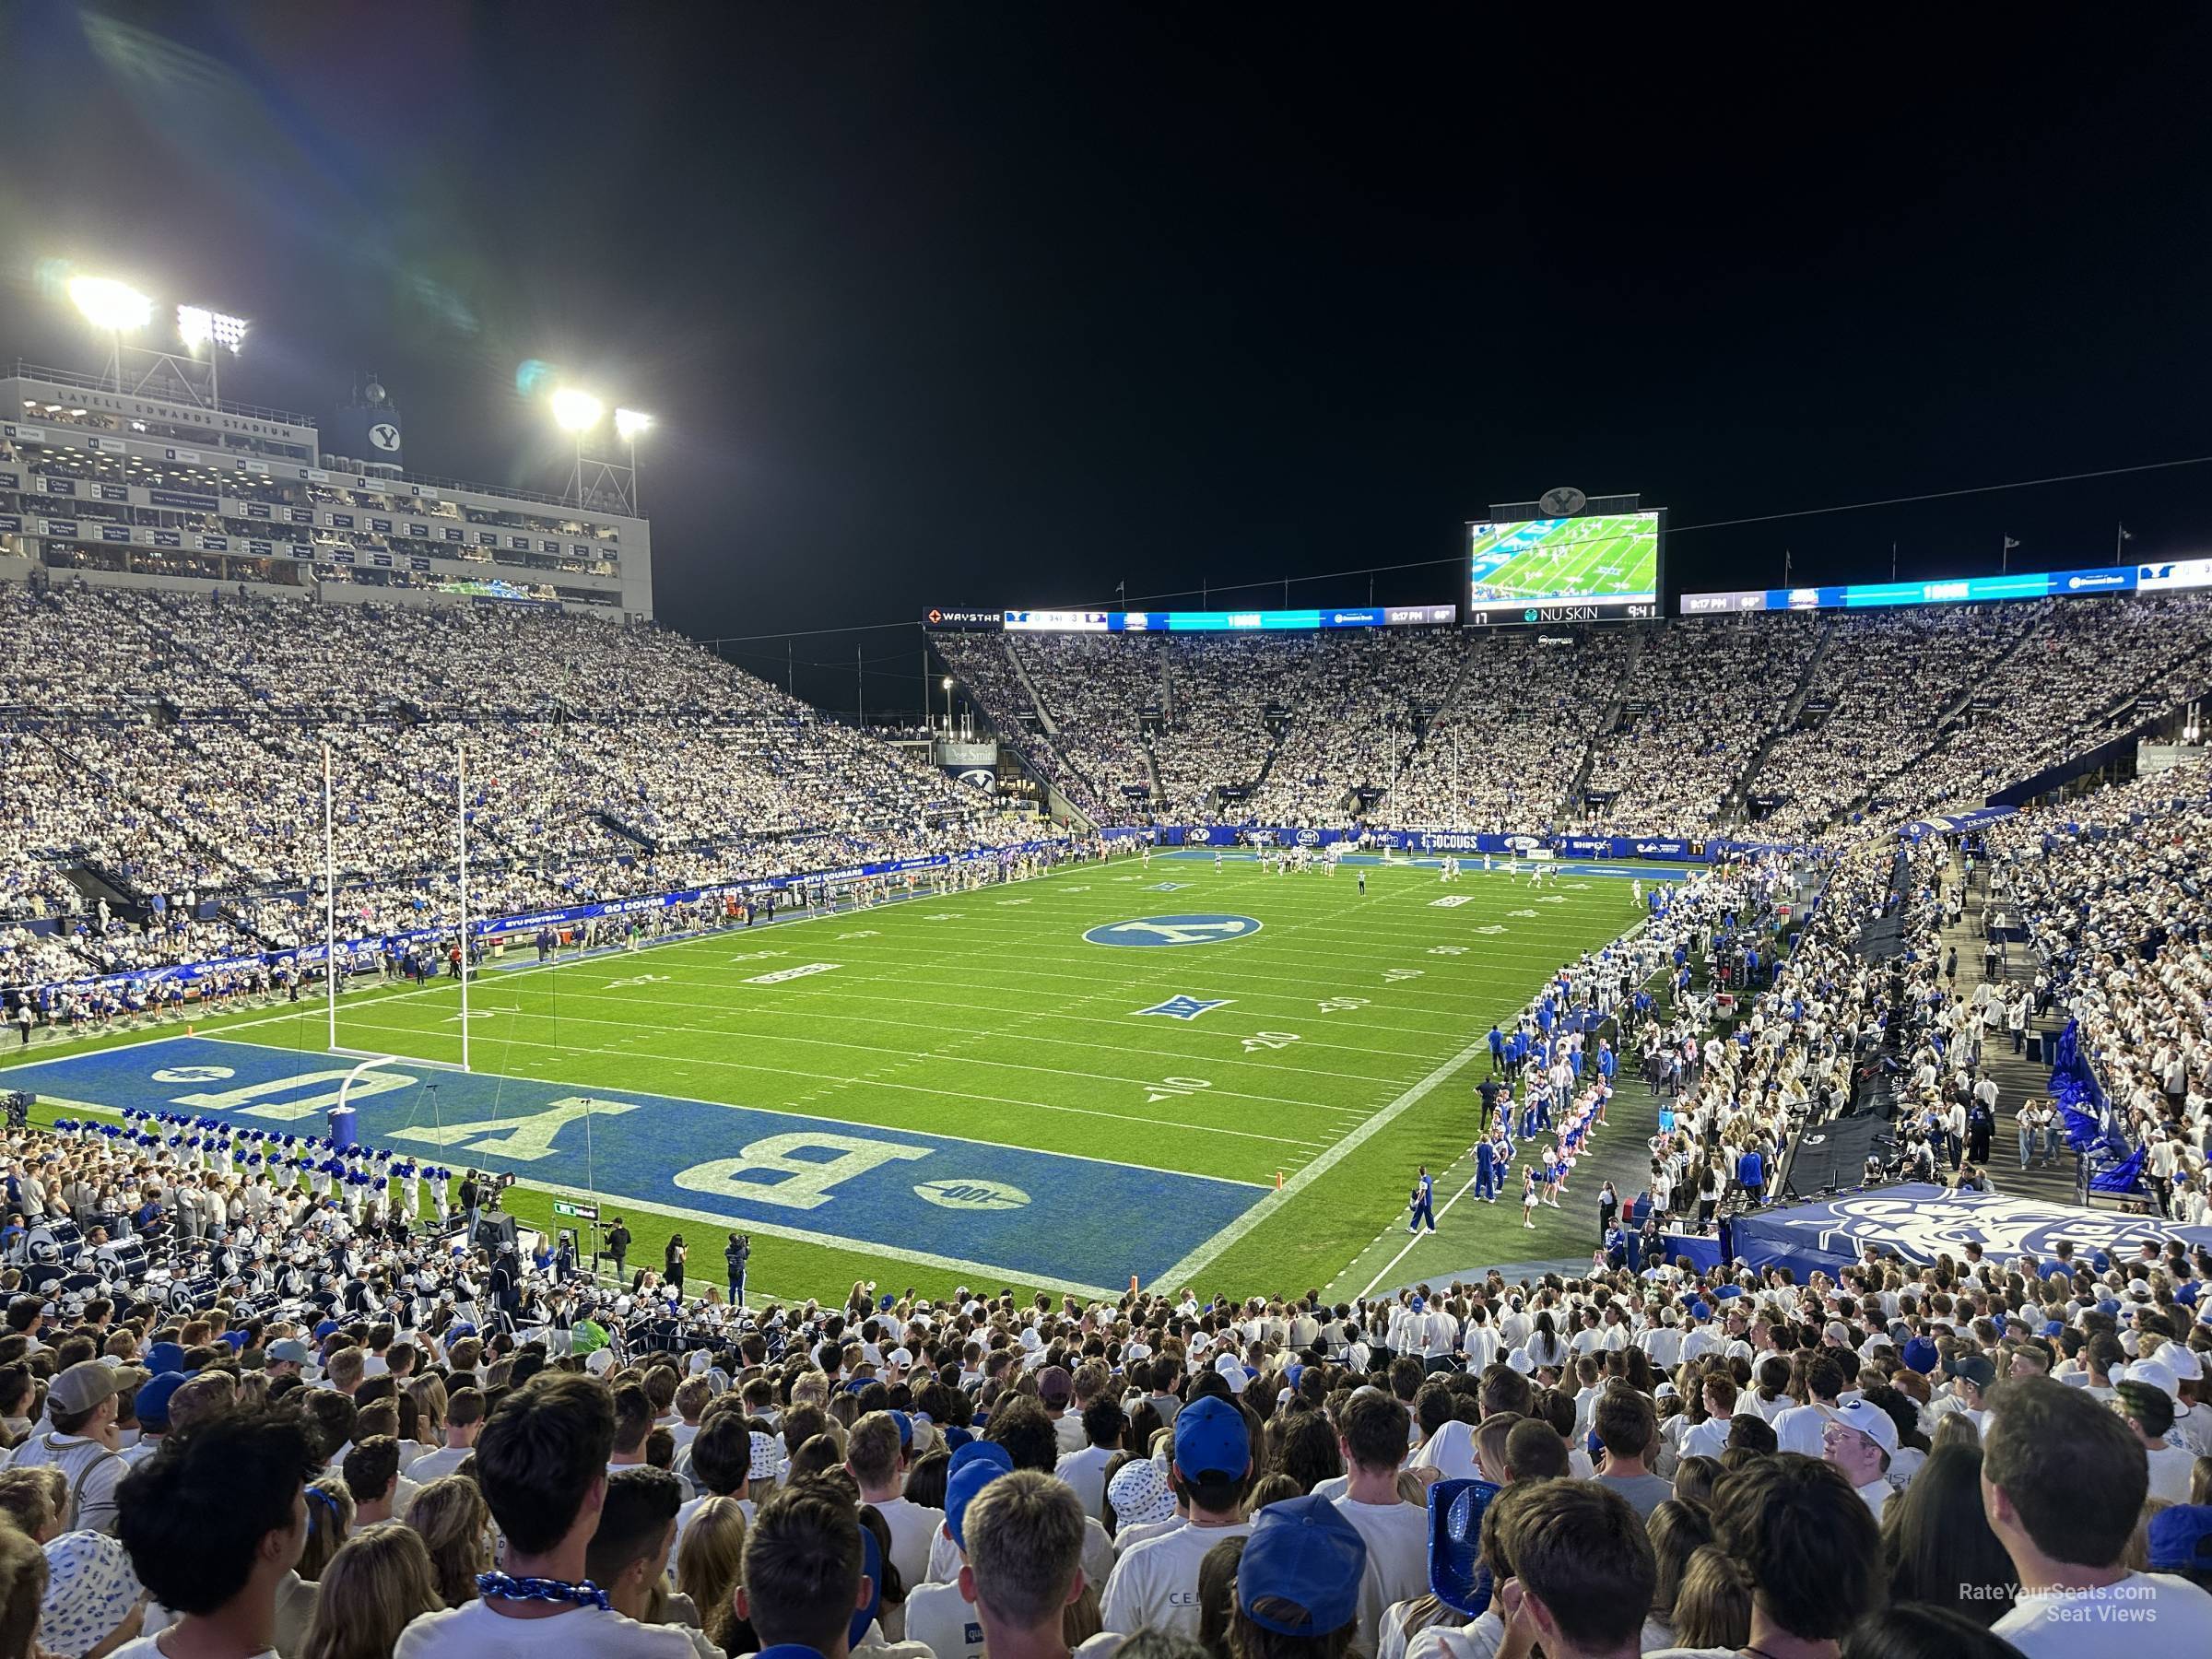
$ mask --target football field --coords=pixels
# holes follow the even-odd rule
[[[1599,594],[1655,593],[1657,585],[1657,537],[1655,515],[1621,513],[1480,527],[1471,539],[1471,580],[1477,598],[1523,599],[1559,594],[1584,597]]]
[[[1446,885],[1433,862],[1350,861],[1337,873],[1270,874],[1249,856],[1186,853],[1070,867],[1041,879],[538,965],[534,952],[511,953],[470,985],[469,1072],[462,1074],[458,986],[357,989],[340,1001],[339,1045],[384,1057],[352,1086],[362,1140],[446,1167],[512,1171],[520,1182],[508,1205],[529,1227],[554,1225],[553,1200],[594,1201],[636,1233],[629,1266],[658,1266],[670,1231],[687,1237],[693,1281],[719,1281],[725,1234],[752,1235],[754,1295],[841,1297],[856,1278],[941,1295],[960,1283],[1096,1293],[1186,1283],[1237,1294],[1329,1286],[1403,1217],[1417,1164],[1441,1175],[1469,1147],[1491,1020],[1510,1018],[1560,964],[1638,922],[1628,870],[1566,865],[1543,888],[1477,869]],[[324,1006],[309,1001],[95,1044],[36,1047],[0,1077],[42,1096],[41,1116],[94,1107],[217,1115],[242,1127],[316,1135],[351,1061],[328,1053]],[[1462,1206],[1448,1249],[1456,1266],[1586,1252],[1587,1204],[1524,1232],[1517,1208]]]

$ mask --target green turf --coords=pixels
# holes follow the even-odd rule
[[[1127,859],[1029,882],[481,978],[472,989],[472,1069],[520,1078],[650,1091],[888,1127],[899,1126],[1268,1184],[1289,1178],[1427,1081],[1427,1092],[1194,1273],[1202,1292],[1277,1292],[1332,1283],[1402,1216],[1415,1164],[1442,1170],[1467,1149],[1481,1059],[1440,1081],[1434,1076],[1526,1001],[1559,963],[1620,934],[1638,919],[1628,881],[1564,872],[1540,893],[1503,876],[1472,872],[1447,887],[1429,866],[1371,867],[1364,899],[1351,873],[1271,876],[1251,862],[1156,856],[1147,873]],[[753,1287],[774,1296],[841,1296],[857,1278],[944,1293],[956,1276],[879,1253],[755,1234]],[[340,1044],[413,1059],[458,1060],[457,989],[441,982],[422,991],[354,993],[340,1008]],[[1466,1263],[1562,1255],[1586,1247],[1584,1217],[1547,1214],[1538,1233],[1522,1231],[1518,1212],[1461,1209],[1453,1244]],[[1148,913],[1247,913],[1265,925],[1248,939],[1181,948],[1114,949],[1084,943],[1085,929]],[[200,1023],[227,1038],[320,1053],[327,1039],[322,1006]],[[632,1208],[633,1263],[657,1263],[668,1230],[688,1230],[696,1265],[719,1267],[712,1224]],[[1135,1013],[1175,993],[1234,1000],[1190,1023]],[[830,943],[841,971],[766,987],[747,982],[766,969],[818,959]],[[549,1196],[518,1187],[509,1206],[530,1225],[551,1221]],[[1163,879],[1188,884],[1171,894],[1147,890]]]
[[[1587,597],[1611,593],[1654,591],[1657,583],[1657,547],[1655,521],[1642,515],[1606,515],[1557,521],[1553,532],[1478,580],[1483,594],[1500,598],[1572,594]],[[1479,556],[1484,545],[1478,537],[1471,549],[1471,557]]]

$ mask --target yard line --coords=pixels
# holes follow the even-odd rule
[[[1145,1124],[1150,1127],[1231,1136],[1306,1147],[1318,1147],[1325,1143],[1182,1121],[982,1094],[971,1090],[952,1090],[882,1078],[861,1079],[699,1055],[672,1055],[653,1051],[544,1042],[501,1035],[490,1041],[561,1053],[599,1054],[631,1061],[650,1059],[674,1065],[707,1065],[794,1078],[841,1088],[853,1086],[891,1088],[971,1101],[979,1101]],[[742,1109],[820,1119],[822,1114],[746,1101]],[[418,1029],[362,1022],[364,1029],[422,1035]],[[568,1077],[529,1079],[581,1088],[594,1087]],[[908,1056],[915,1061],[949,1057],[930,1053]],[[878,1129],[897,1128],[892,1124],[856,1123],[854,1126]],[[618,1084],[602,1084],[597,1087],[633,1092]],[[735,1105],[732,1102],[707,1100],[703,1104]],[[404,1064],[406,1056],[393,1056],[394,1064]],[[1016,1145],[1009,1142],[982,1142],[988,1145]],[[1154,1165],[1134,1164],[1130,1167],[1159,1168]],[[1189,1173],[1177,1168],[1167,1172]],[[1043,1149],[1018,1143],[1030,1150]],[[850,1120],[836,1119],[821,1121],[853,1122]]]
[[[1152,1048],[1125,1042],[1100,1042],[1067,1037],[1041,1036],[1033,1040],[1060,1045],[1106,1049],[1119,1053],[1142,1054],[1171,1062],[1196,1061],[1372,1083],[1372,1074],[1332,1071],[1313,1066],[1265,1062],[1253,1055],[1212,1055],[1192,1051]],[[652,1010],[671,1007],[696,1008],[724,1014],[772,1011],[732,1008],[731,1005],[669,998],[657,994],[644,1004],[624,993],[565,991],[562,997],[621,1003]],[[1051,1007],[1021,1011],[1022,1019],[1060,1019],[1118,1029],[1137,1016],[1070,1015]],[[849,978],[837,985],[823,984],[815,994],[833,1002],[856,1000],[848,987],[854,983],[892,983],[877,975]],[[1301,1041],[1300,1049],[1336,1048],[1401,1059],[1426,1059],[1426,1053],[1336,1044],[1309,1039]],[[914,1019],[839,1012],[824,1018],[912,1030]],[[591,1016],[560,1014],[542,1009],[522,1009],[524,1018],[573,1018],[587,1022],[618,1024],[633,1030],[644,1022],[638,1019],[599,1020]],[[969,1003],[919,1003],[911,997],[861,996],[858,1000],[907,1007],[967,1007]],[[733,1035],[791,1040],[789,1031],[740,1030],[717,1021],[711,1028]],[[1193,1036],[1229,1036],[1241,1041],[1242,1034],[1192,1025],[1186,1028]],[[978,1039],[999,1034],[994,1027],[959,1034]],[[1155,1019],[1149,1029],[1164,1033],[1176,1030]],[[696,1029],[662,1025],[666,1030]]]
[[[793,1042],[831,1047],[912,1061],[938,1058],[956,1058],[965,1065],[1038,1073],[1100,1083],[1119,1083],[1144,1088],[1149,1079],[969,1055],[951,1055],[941,1049],[927,1051],[857,1042],[786,1031],[763,1032],[730,1031],[728,1035],[770,1042]],[[559,1018],[631,1030],[653,1030],[677,1035],[699,1028],[629,1019],[611,1019],[587,1015],[559,1016],[515,1010],[519,1018],[547,1020]],[[1303,1109],[1319,1109],[1324,1103],[1216,1086],[1208,1091],[1209,1098],[1239,1099]],[[474,1043],[490,1046],[521,1041],[500,1030],[473,1040]],[[974,1033],[961,1041],[979,1041],[997,1034],[989,1031]],[[1188,1055],[1164,1055],[1159,1057],[1179,1061],[1190,1059]]]
[[[1359,1294],[1359,1300],[1364,1300],[1388,1276],[1419,1241],[1423,1235],[1418,1231],[1410,1234],[1405,1245]],[[1450,1211],[1475,1185],[1475,1177],[1471,1176],[1447,1201],[1441,1211],[1437,1211],[1437,1218],[1440,1222]]]

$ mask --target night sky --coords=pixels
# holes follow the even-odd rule
[[[1714,26],[1547,6],[1503,24],[1469,7],[676,6],[0,6],[0,355],[91,369],[99,348],[41,282],[65,261],[255,320],[225,396],[324,414],[373,370],[404,408],[410,470],[559,489],[563,441],[516,383],[532,359],[661,420],[641,457],[662,619],[704,638],[901,621],[935,604],[980,606],[1215,599],[1363,603],[1373,566],[1378,599],[1453,599],[1463,521],[1561,483],[1672,508],[1669,588],[1769,585],[1790,547],[1799,581],[1903,576],[1993,571],[2006,534],[2018,569],[2107,562],[2122,520],[2139,557],[2212,553],[2212,466],[1699,532],[1715,521],[2212,453],[2206,423],[2212,24],[2197,7],[1898,12],[1827,39],[1817,13]],[[913,698],[912,630],[801,639],[802,692],[849,702],[855,642],[873,659],[871,702]],[[781,679],[782,639],[738,648]]]

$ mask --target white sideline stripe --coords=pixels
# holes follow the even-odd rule
[[[1426,1234],[1418,1231],[1411,1234],[1404,1246],[1359,1294],[1358,1300],[1364,1300],[1383,1279],[1393,1272]],[[1475,1178],[1471,1175],[1466,1182],[1448,1199],[1437,1217],[1439,1222],[1475,1184]]]
[[[1272,1216],[1299,1193],[1477,1058],[1488,1053],[1487,1035],[1451,1057],[1290,1177],[1284,1183],[1151,1282],[1154,1290],[1192,1278],[1208,1263]]]

